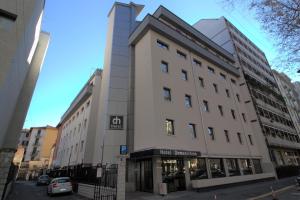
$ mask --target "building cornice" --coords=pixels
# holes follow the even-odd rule
[[[135,45],[147,32],[150,29],[162,35],[180,45],[188,49],[193,52],[199,56],[204,58],[208,60],[222,69],[235,76],[238,77],[240,76],[239,70],[234,66],[226,62],[207,50],[194,42],[185,36],[181,34],[166,24],[154,17],[148,14],[143,20],[131,34],[129,38],[129,45]]]
[[[197,38],[199,42],[200,42],[212,49],[232,62],[235,62],[234,56],[226,50],[224,49],[206,36],[202,33],[186,22],[169,10],[163,6],[161,6],[154,12],[153,16],[156,18],[161,18],[176,27],[177,27],[195,38]]]

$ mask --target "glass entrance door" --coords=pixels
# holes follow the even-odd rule
[[[136,178],[136,190],[138,191],[149,192],[153,192],[153,177],[152,164],[152,160],[150,159],[148,160],[139,161],[135,164],[137,164]]]
[[[173,192],[177,191],[184,190],[186,189],[185,180],[185,173],[184,162],[182,158],[175,159],[163,158],[162,159],[162,178],[164,183],[167,183],[167,188],[168,192]]]

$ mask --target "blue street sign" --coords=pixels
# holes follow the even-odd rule
[[[127,155],[128,151],[127,145],[120,145],[120,155]]]

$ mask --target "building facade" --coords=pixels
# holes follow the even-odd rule
[[[24,0],[19,1],[15,0],[1,0],[0,5],[0,67],[0,131],[0,197],[4,198],[4,191],[10,184],[5,180],[11,180],[11,177],[7,177],[16,148],[19,135],[23,125],[39,72],[45,56],[49,41],[49,34],[41,31],[41,23],[43,15],[44,4],[44,0],[34,0],[26,1],[26,7]]]
[[[29,129],[22,129],[21,133],[20,134],[19,142],[18,143],[17,150],[14,155],[13,161],[14,165],[18,166],[19,167],[18,176],[20,173],[20,167],[22,162],[24,161],[24,157],[26,153],[27,147],[29,143],[30,135],[30,133]],[[22,175],[22,172],[21,173]]]
[[[274,171],[266,147],[261,145],[262,136],[256,133],[252,121],[257,118],[246,110],[255,108],[248,105],[252,98],[241,85],[243,80],[236,64],[234,56],[226,51],[164,7],[160,6],[153,15],[147,15],[131,35],[129,41],[131,53],[130,70],[132,81],[130,87],[133,90],[129,97],[133,103],[129,110],[132,114],[133,130],[126,135],[130,151],[127,188],[158,193],[160,183],[167,183],[168,192],[193,188],[199,188],[259,179],[274,177]]]
[[[99,110],[99,100],[101,88],[102,70],[97,69],[90,78],[78,94],[62,117],[59,126],[59,137],[56,144],[56,148],[54,151],[54,160],[52,166],[56,168],[72,170],[76,168],[80,167],[80,170],[89,170],[92,166],[96,132],[97,123],[99,122],[97,117]]]
[[[222,17],[218,19],[205,19],[199,21],[193,26],[207,36],[212,40],[231,53],[234,54],[237,62],[240,67],[240,71],[252,98],[251,101],[255,107],[257,115],[257,121],[253,122],[258,125],[254,132],[259,134],[263,134],[270,153],[270,156],[275,166],[286,165],[298,165],[299,156],[300,140],[291,116],[290,115],[284,99],[280,92],[279,88],[264,53],[231,23],[226,18]]]
[[[27,171],[26,175],[26,179],[31,178],[36,178],[39,174],[42,171],[47,169],[49,165],[51,155],[51,151],[54,144],[55,144],[58,132],[56,128],[54,127],[48,126],[44,126],[46,127],[34,127],[30,128],[30,137],[25,156],[23,166],[27,166],[28,167],[24,167]]]
[[[291,80],[286,74],[277,72],[278,71],[273,70],[273,73],[276,80],[278,84],[278,86],[283,97],[290,115],[298,135],[300,134],[300,103],[299,94],[295,85],[291,81]],[[300,165],[300,160],[298,156],[300,152],[298,150],[298,154],[293,152],[289,152],[287,160],[285,162],[288,164],[296,164]]]

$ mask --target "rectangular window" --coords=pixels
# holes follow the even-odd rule
[[[238,102],[240,102],[240,98],[239,94],[236,94],[236,95]]]
[[[217,84],[214,83],[213,86],[216,93],[218,93],[218,88]]]
[[[157,44],[159,48],[160,46],[160,48],[168,50],[169,49],[169,45],[159,40],[157,40]]]
[[[190,159],[188,162],[189,169],[191,181],[192,180],[207,179],[208,177],[207,171],[206,162],[204,158],[198,158],[196,159]]]
[[[230,176],[235,176],[240,175],[240,171],[238,166],[237,159],[226,159],[226,164],[228,169],[229,175]]]
[[[84,144],[84,141],[82,139],[81,144],[80,151],[82,152]]]
[[[224,167],[222,159],[218,159],[217,158],[213,159],[209,159],[209,164],[212,177],[213,178],[225,177],[226,176]]]
[[[250,159],[240,159],[241,163],[241,168],[243,172],[244,175],[252,174],[251,164]]]
[[[163,90],[163,95],[165,100],[167,101],[171,101],[171,90],[168,88],[164,87]]]
[[[225,137],[227,142],[229,143],[230,141],[228,130],[224,130]]]
[[[245,113],[242,113],[242,117],[244,121],[245,122],[246,122],[246,118]]]
[[[243,143],[241,136],[241,133],[238,132],[237,135],[238,139],[240,144],[244,144]]]
[[[17,15],[14,14],[0,8],[0,29],[2,29],[6,31],[10,31],[12,28],[17,18]]]
[[[252,135],[248,135],[249,141],[252,146],[253,144]]]
[[[193,59],[193,64],[197,66],[201,67],[202,63],[196,59]]]
[[[196,131],[195,124],[189,123],[188,126],[189,131],[190,135],[194,138],[196,138]]]
[[[11,21],[16,21],[17,17],[17,15],[2,9],[0,9],[0,18],[4,18]]]
[[[230,93],[228,89],[224,90],[226,91],[226,94],[228,98],[230,97]]]
[[[204,100],[203,103],[204,107],[204,111],[207,112],[209,112],[209,108],[208,101]]]
[[[235,112],[232,108],[231,111],[231,112],[233,119],[236,119]]]
[[[186,54],[178,50],[177,51],[177,55],[182,58],[186,59]]]
[[[169,135],[174,135],[174,121],[169,119],[166,119],[165,122],[165,130],[168,136]]]
[[[263,173],[260,161],[259,159],[254,159],[252,160],[253,162],[254,169],[256,174],[260,174]]]
[[[208,66],[208,69],[209,73],[214,74],[215,72],[216,71],[212,68]]]
[[[199,77],[200,86],[203,88],[204,88],[204,82],[203,78]]]
[[[222,73],[220,73],[220,77],[224,80],[226,80],[226,75]]]
[[[218,105],[218,108],[221,116],[225,115],[224,114],[223,111],[223,107],[220,105]]]
[[[212,127],[208,127],[208,135],[210,136],[211,140],[215,140],[215,138],[214,131]]]
[[[162,72],[167,73],[168,73],[168,63],[164,61],[161,61],[160,67]]]
[[[185,95],[185,107],[189,108],[192,107],[192,103],[191,96],[189,95]]]
[[[181,75],[181,79],[187,81],[188,79],[187,71],[183,70],[182,69]]]

